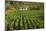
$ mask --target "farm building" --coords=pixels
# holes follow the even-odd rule
[[[20,6],[15,9],[19,10],[30,10],[32,8],[29,6]]]

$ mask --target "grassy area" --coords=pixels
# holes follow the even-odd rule
[[[6,29],[9,30],[19,30],[23,29],[21,30],[26,29],[36,29],[43,28],[44,27],[44,23],[43,19],[44,21],[43,17],[44,19],[43,11],[39,10],[35,10],[23,11],[17,10],[12,13],[6,15]]]

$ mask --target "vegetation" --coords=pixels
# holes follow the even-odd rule
[[[27,10],[28,11],[24,10],[24,11],[17,10],[15,7],[17,7],[16,5],[18,5],[21,6],[19,4],[21,4],[17,2],[15,5],[15,7],[12,5],[13,7],[10,8],[15,8],[15,9],[12,10],[9,8],[11,10],[7,11],[7,9],[6,9],[6,12],[8,12],[8,13],[6,13],[6,15],[5,16],[6,18],[5,19],[6,19],[5,25],[6,24],[6,30],[25,30],[25,29],[39,29],[39,28],[44,28],[44,11],[43,11],[43,7],[44,5],[42,3],[37,3],[37,4],[35,3],[35,6],[34,5],[32,6],[32,10]],[[33,2],[32,4],[31,3],[28,3],[27,2],[25,4],[22,4],[22,5],[26,5],[27,4],[29,6],[30,5],[31,6],[32,4],[34,4]],[[37,8],[35,8],[37,6],[39,8],[39,10]],[[37,4],[39,4],[37,5]],[[38,6],[39,5],[39,7]],[[9,12],[9,11],[11,11]],[[31,4],[31,5],[30,4]],[[33,6],[34,6],[34,7]],[[37,10],[36,9],[37,9]],[[12,11],[12,12],[11,12]]]

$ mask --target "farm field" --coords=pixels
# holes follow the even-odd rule
[[[44,3],[38,3],[34,2],[36,3],[32,2],[25,2],[13,1],[6,1],[6,2],[5,6],[6,4],[5,11],[5,29],[6,31],[11,30],[11,31],[14,30],[23,30],[36,29],[43,29],[44,27]]]
[[[18,11],[13,11],[15,12],[8,15],[6,15],[6,29],[9,30],[20,30],[31,29],[35,29],[44,28],[44,18],[43,11],[39,10],[32,10],[26,11],[22,11],[16,10]]]

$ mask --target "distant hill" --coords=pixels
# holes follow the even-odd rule
[[[27,2],[15,1],[6,1],[6,8],[7,6],[11,7],[9,6],[13,7],[17,8],[15,7],[25,6],[29,6],[33,8],[40,8],[44,9],[44,3],[36,2]]]

